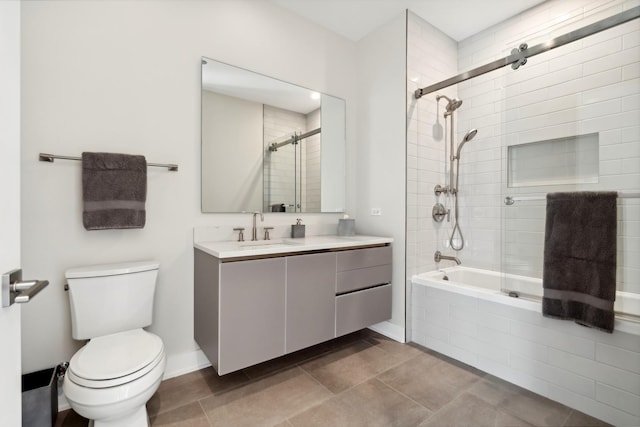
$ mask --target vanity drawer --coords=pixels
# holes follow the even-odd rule
[[[391,318],[392,290],[392,285],[388,284],[339,296],[336,297],[336,337],[365,328],[373,324],[387,320]]]
[[[390,283],[392,276],[392,264],[382,265],[340,272],[337,274],[336,287],[336,293],[339,294],[356,290],[363,289],[382,284]]]
[[[391,282],[392,268],[392,255],[391,246],[368,248],[339,252],[337,260],[337,268],[336,293],[340,294]]]
[[[392,264],[392,257],[391,246],[384,246],[380,247],[368,248],[338,252],[337,265],[337,271],[339,272],[370,267],[388,264]]]

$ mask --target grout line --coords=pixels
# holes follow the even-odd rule
[[[207,412],[204,408],[201,402],[202,399],[200,399],[195,402],[197,403],[204,414],[205,416],[205,418],[209,426],[212,427],[214,426],[213,420],[211,420]]]

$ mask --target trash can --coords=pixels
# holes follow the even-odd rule
[[[58,409],[58,377],[56,374],[56,367],[22,375],[22,427],[37,427],[54,426],[57,417]]]

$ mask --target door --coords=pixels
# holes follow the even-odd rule
[[[0,274],[18,268],[20,263],[20,132],[20,1],[0,2],[0,56],[3,60],[3,65],[0,69],[0,113],[0,187]],[[0,304],[0,392],[0,426],[17,427],[21,426],[21,376],[20,303],[3,308]]]

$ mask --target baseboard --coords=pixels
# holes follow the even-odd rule
[[[192,351],[172,355],[168,355],[163,380],[179,376],[185,374],[211,366],[210,363],[202,351],[200,349]],[[58,411],[60,412],[71,408],[64,395],[62,388],[62,384],[60,381],[58,389]]]
[[[211,366],[211,364],[200,348],[196,350],[167,356],[167,362],[163,379],[164,380],[185,374]]]
[[[405,336],[405,328],[392,323],[388,321],[384,321],[373,325],[368,328],[372,330],[385,336],[401,343],[406,343]]]

